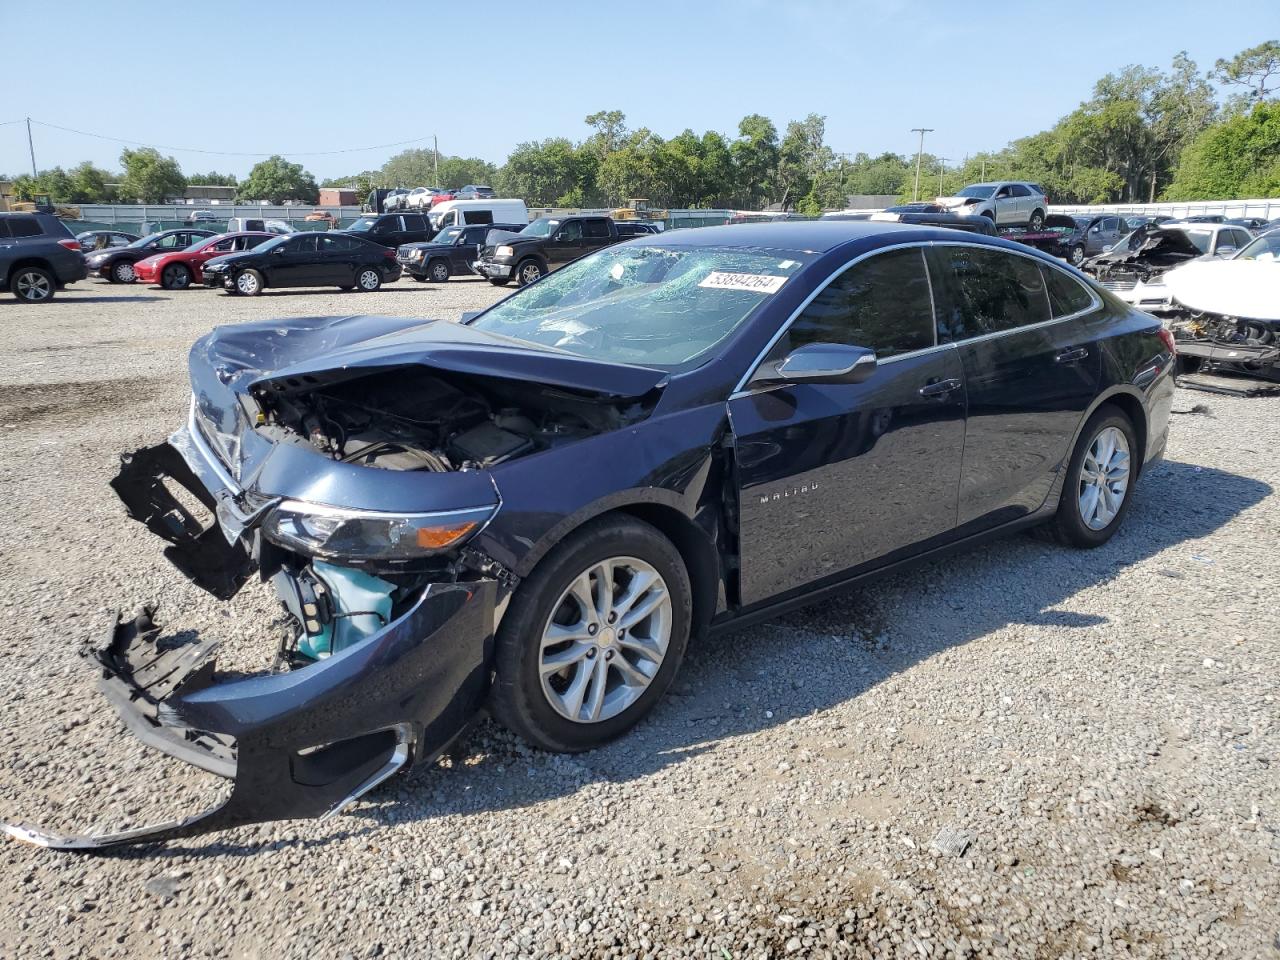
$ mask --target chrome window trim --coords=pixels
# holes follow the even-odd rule
[[[937,317],[931,275],[926,257],[925,265],[933,311],[935,346],[898,354],[878,361],[883,364],[936,352],[945,348],[986,341],[1077,319],[1095,311],[1103,306],[1102,300],[1091,286],[1082,282],[1070,272],[1028,252],[956,240],[931,240],[906,242],[877,248],[855,257],[836,269],[798,306],[767,343],[730,394],[729,400],[756,392],[746,390],[746,386],[777,343],[815,298],[838,277],[855,264],[878,254],[900,249],[921,248],[935,247],[958,246],[985,250],[996,249],[1060,271],[1087,291],[1092,301],[1089,307],[1070,314],[1037,323],[975,336],[943,344],[937,342]],[[1052,312],[1052,300],[1048,304]]]

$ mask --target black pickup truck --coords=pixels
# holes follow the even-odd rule
[[[397,259],[403,271],[419,282],[445,282],[453,275],[468,275],[482,248],[487,234],[492,230],[503,231],[507,234],[517,234],[523,227],[519,224],[482,224],[476,225],[445,227],[430,242],[404,244],[398,248]]]
[[[521,287],[532,282],[573,260],[628,238],[621,236],[612,218],[601,216],[567,216],[554,218],[537,218],[517,234],[509,235],[496,234],[487,240],[473,269],[496,285],[504,285],[515,279]]]

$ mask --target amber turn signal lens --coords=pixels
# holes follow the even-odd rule
[[[475,522],[471,521],[449,526],[441,526],[420,528],[416,531],[417,545],[425,549],[438,549],[450,545],[463,537],[477,526]]]

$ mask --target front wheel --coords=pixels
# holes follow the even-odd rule
[[[652,709],[668,688],[685,654],[692,618],[691,588],[684,562],[673,544],[651,525],[629,517],[605,517],[584,526],[556,546],[521,585],[504,616],[496,638],[496,675],[490,698],[493,711],[501,723],[537,747],[556,752],[577,752],[597,747],[627,731]]]
[[[167,290],[175,290],[186,289],[191,283],[191,272],[184,264],[169,264],[163,270],[161,276],[161,286]]]
[[[1084,247],[1080,245],[1076,245],[1071,248],[1069,259],[1071,264],[1078,267],[1085,261],[1085,251]]]
[[[1037,209],[1031,214],[1031,218],[1028,222],[1028,229],[1032,232],[1038,232],[1043,228],[1044,222],[1044,211]]]
[[[56,286],[53,275],[42,267],[26,266],[15,271],[10,282],[11,291],[19,302],[32,304],[46,302],[54,297]]]
[[[114,282],[123,283],[133,283],[136,279],[136,271],[132,262],[124,261],[116,263],[111,270],[111,278]]]
[[[262,292],[264,285],[262,276],[257,270],[247,269],[238,274],[234,281],[234,286],[237,293],[246,296],[257,296]]]
[[[372,292],[378,290],[382,284],[382,277],[380,272],[376,268],[370,267],[366,267],[359,270],[356,277],[358,289],[364,292]]]
[[[516,270],[518,285],[524,286],[539,280],[546,272],[541,263],[536,260],[530,259],[521,263]]]
[[[1119,528],[1129,508],[1136,469],[1137,440],[1133,426],[1127,416],[1113,406],[1104,405],[1090,418],[1082,432],[1068,467],[1057,513],[1047,528],[1057,541],[1065,545],[1086,548],[1097,547],[1107,542]]]
[[[444,260],[435,260],[430,263],[428,267],[428,276],[432,283],[443,283],[448,281],[450,276],[449,266]]]

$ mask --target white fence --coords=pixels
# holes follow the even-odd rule
[[[1063,205],[1050,205],[1050,212],[1069,214],[1110,214],[1140,216],[1170,216],[1179,218],[1196,215],[1222,215],[1229,218],[1258,218],[1270,220],[1280,217],[1280,199],[1250,199],[1246,200],[1167,202],[1141,204]]]

